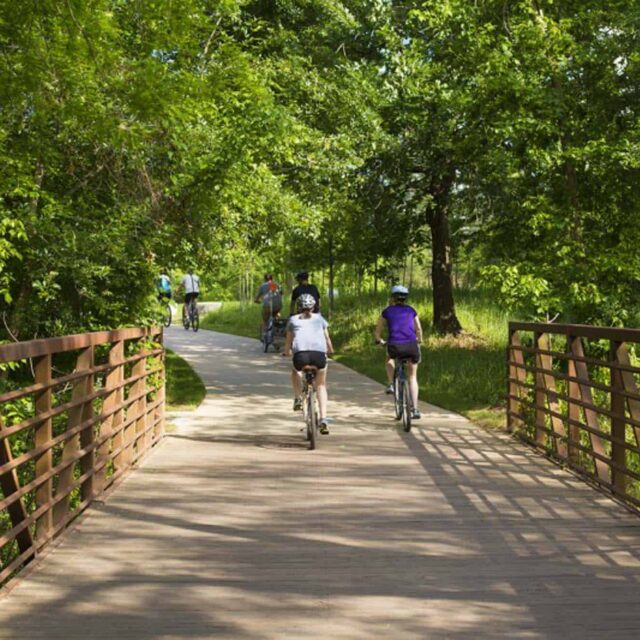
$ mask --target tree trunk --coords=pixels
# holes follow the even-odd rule
[[[330,319],[333,315],[334,305],[334,265],[333,244],[333,240],[332,236],[329,236],[329,303],[329,313],[328,315]]]
[[[436,332],[446,334],[457,334],[463,329],[456,315],[453,294],[452,271],[452,265],[450,257],[450,240],[448,214],[446,206],[442,203],[438,203],[430,216],[429,224],[431,231],[433,253],[432,266],[433,301],[433,326]]]

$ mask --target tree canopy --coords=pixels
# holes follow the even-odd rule
[[[197,268],[222,289],[233,288],[242,270],[266,267],[283,275],[300,268],[320,271],[334,261],[345,286],[364,282],[389,283],[409,255],[431,263],[436,329],[459,332],[454,300],[455,277],[494,290],[498,301],[529,317],[620,324],[638,323],[640,138],[640,0],[615,1],[489,0],[477,4],[462,0],[373,0],[85,0],[0,2],[0,278],[0,307],[6,332],[22,338],[142,322],[151,319],[154,277],[162,270]]]

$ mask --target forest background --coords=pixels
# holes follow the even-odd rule
[[[143,323],[154,318],[153,280],[159,272],[196,269],[203,274],[209,298],[250,298],[266,269],[289,284],[296,269],[307,269],[342,293],[380,291],[399,278],[430,290],[435,331],[454,334],[465,328],[454,308],[458,288],[480,290],[502,309],[524,318],[634,326],[640,325],[640,106],[640,1],[575,0],[422,0],[152,0],[0,0],[0,310],[3,339],[22,339]]]

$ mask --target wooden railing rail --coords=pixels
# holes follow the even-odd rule
[[[640,510],[640,357],[640,330],[582,325],[510,322],[507,354],[508,386],[507,429],[527,442],[565,463],[579,473],[607,490],[636,510]]]
[[[161,327],[151,327],[98,332],[0,345],[0,363],[11,364],[12,370],[0,380],[0,584],[31,560],[81,512],[159,442],[164,433],[165,377]]]

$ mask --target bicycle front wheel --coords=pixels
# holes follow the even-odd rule
[[[163,323],[165,327],[170,327],[172,323],[172,309],[170,304],[167,304],[165,308]]]
[[[403,384],[403,389],[402,418],[403,428],[405,432],[409,432],[411,429],[411,425],[412,417],[411,419],[412,404],[410,394],[409,386],[405,380]]]

